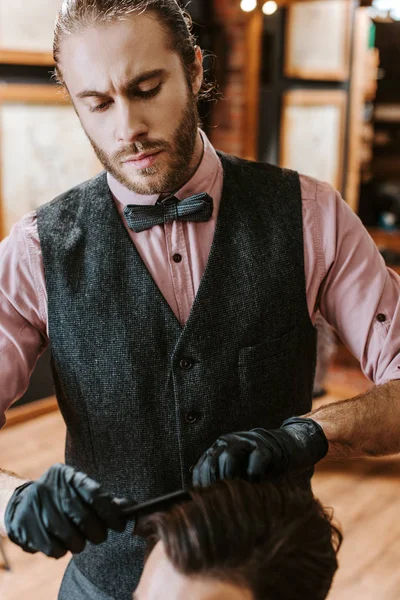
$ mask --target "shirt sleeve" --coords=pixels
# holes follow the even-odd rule
[[[43,287],[39,286],[41,263],[40,246],[38,238],[35,213],[29,213],[11,229],[10,234],[0,244],[0,429],[5,423],[5,411],[15,401],[23,395],[29,384],[30,377],[38,359],[48,345],[46,318],[44,308]]]
[[[308,199],[308,221],[313,231],[313,250],[308,252],[308,267],[310,271],[312,256],[314,265],[314,280],[319,279],[318,291],[315,307],[319,309],[324,317],[334,328],[343,342],[358,360],[365,376],[377,385],[393,379],[400,379],[400,276],[387,267],[374,242],[357,215],[353,212],[338,192],[327,183],[316,182],[315,200]]]

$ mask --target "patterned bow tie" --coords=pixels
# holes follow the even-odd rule
[[[208,221],[213,213],[213,199],[206,193],[199,193],[180,201],[176,197],[172,196],[167,198],[160,203],[155,205],[127,205],[124,209],[124,213],[129,227],[136,232],[139,232],[159,224],[163,224],[174,220],[187,221]]]

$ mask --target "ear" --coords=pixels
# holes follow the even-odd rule
[[[203,81],[203,57],[202,52],[200,47],[196,45],[195,48],[195,58],[192,69],[192,86],[193,92],[196,97],[199,92]]]

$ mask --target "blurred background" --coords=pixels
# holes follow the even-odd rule
[[[219,101],[199,106],[204,129],[216,148],[245,158],[278,164],[331,183],[360,217],[390,267],[400,274],[400,0],[194,0],[185,6],[192,16],[198,43],[205,51],[206,78],[217,80],[223,97]],[[71,106],[52,81],[52,34],[59,0],[0,1],[0,239],[6,236],[14,223],[30,210],[102,170]],[[313,489],[323,502],[333,507],[346,537],[340,556],[340,567],[329,600],[398,600],[400,596],[400,528],[396,514],[400,508],[399,461],[397,457],[332,464],[325,461],[318,466]],[[54,395],[47,350],[39,360],[26,393],[7,411],[7,424],[0,434],[0,466],[28,477],[37,477],[53,462],[62,461],[65,432]],[[67,558],[57,561],[25,554],[3,539],[0,555],[0,599],[14,600],[55,598]],[[370,387],[357,362],[319,315],[318,365],[314,392],[315,406],[357,395]]]

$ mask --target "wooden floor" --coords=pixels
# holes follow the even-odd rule
[[[314,479],[314,492],[326,506],[333,507],[336,517],[343,529],[345,540],[339,555],[340,567],[328,600],[400,600],[400,456],[382,459],[371,459],[333,463],[323,462],[318,466]],[[0,465],[27,477],[38,477],[52,464],[63,460],[65,429],[59,413],[55,412],[0,432]],[[26,554],[11,542],[5,541],[5,548],[12,567],[11,573],[0,569],[0,600],[56,600],[61,579],[69,557],[57,561],[38,554],[34,555]],[[322,403],[353,396],[368,387],[368,383],[355,372],[350,374],[335,370],[330,375],[328,388],[329,394],[318,403]]]

